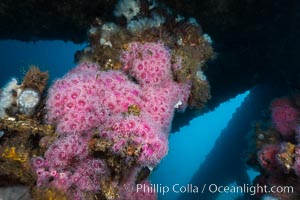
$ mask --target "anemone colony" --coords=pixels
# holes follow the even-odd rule
[[[37,67],[31,67],[20,85],[14,78],[4,87],[1,94],[0,119],[1,136],[0,141],[0,179],[9,184],[21,183],[30,187],[33,198],[40,199],[156,199],[156,193],[136,192],[135,185],[141,183],[148,185],[147,176],[168,152],[168,140],[171,123],[175,112],[184,112],[186,108],[201,109],[210,97],[209,84],[204,73],[206,61],[214,56],[211,41],[207,34],[203,34],[201,27],[194,19],[186,19],[172,14],[168,9],[159,7],[154,1],[119,1],[114,14],[118,18],[116,23],[104,23],[97,17],[88,32],[89,45],[75,55],[78,65],[63,77],[55,81],[50,87],[46,88],[48,73],[40,71]]]
[[[117,199],[121,200],[132,199],[157,199],[156,194],[152,192],[137,192],[135,188],[137,183],[149,186],[148,176],[168,152],[168,138],[173,117],[176,112],[184,112],[186,108],[201,109],[210,98],[210,88],[205,72],[207,60],[213,58],[212,39],[203,30],[194,18],[186,19],[179,15],[175,15],[168,9],[151,0],[119,0],[114,11],[115,22],[103,22],[99,17],[93,20],[87,34],[88,46],[82,50],[75,53],[75,59],[78,65],[51,85],[47,87],[48,73],[40,71],[38,67],[31,66],[20,84],[16,78],[12,78],[1,90],[0,99],[0,182],[1,186],[20,184],[28,186],[33,199]],[[254,143],[247,163],[261,172],[253,184],[267,185],[269,187],[286,185],[293,186],[294,192],[275,192],[271,194],[280,200],[299,199],[300,153],[300,96],[297,92],[293,96],[276,99],[270,105],[271,112],[269,121],[256,123],[253,139]],[[269,197],[268,194],[258,193],[256,197]]]

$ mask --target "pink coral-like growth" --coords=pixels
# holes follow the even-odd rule
[[[99,73],[94,65],[86,71],[82,69],[87,68],[87,64],[83,63],[71,71],[62,79],[56,81],[49,91],[49,97],[47,101],[47,119],[49,123],[56,124],[58,132],[65,133],[82,132],[99,126],[110,120],[110,117],[112,117],[128,110],[128,106],[133,105],[131,104],[139,105],[140,99],[139,100],[140,89],[138,85],[131,83],[125,75],[121,72],[113,71]]]
[[[141,154],[138,160],[140,165],[149,166],[154,166],[167,154],[168,148],[168,144],[167,135],[163,132],[160,129],[157,125],[151,123],[151,119],[145,120],[139,117],[134,117],[132,116],[117,122],[112,125],[112,130],[108,131],[103,131],[99,133],[101,137],[114,141],[113,150],[116,154],[120,154],[122,149],[124,149],[129,143],[139,145],[142,149]]]
[[[156,123],[161,127],[164,132],[169,132],[172,119],[173,119],[174,111],[176,109],[184,111],[187,106],[187,102],[190,92],[190,84],[179,84],[173,81],[168,81],[164,84],[160,85],[160,87],[154,87],[146,88],[144,92],[143,101],[143,106],[144,110],[150,114],[155,123]]]
[[[295,130],[297,125],[297,121],[299,118],[299,111],[295,108],[293,106],[291,102],[288,98],[281,98],[273,101],[271,105],[272,117],[273,122],[276,128],[281,134],[285,139],[289,139],[294,136]]]
[[[46,152],[45,155],[46,160],[49,160],[49,167],[52,168],[60,168],[69,166],[73,161],[75,158],[79,161],[80,159],[84,158],[88,155],[87,142],[88,142],[86,138],[76,135],[69,135],[65,137],[62,137],[51,145]]]
[[[45,140],[40,143],[48,147],[44,157],[37,157],[32,160],[32,164],[37,174],[37,182],[39,186],[53,186],[67,192],[71,199],[84,199],[84,192],[96,192],[100,190],[99,184],[109,173],[106,164],[103,160],[92,158],[88,151],[88,142],[92,137],[92,133],[114,142],[110,152],[119,155],[129,144],[139,147],[141,151],[137,160],[135,172],[144,166],[155,167],[168,152],[168,134],[175,110],[183,111],[187,106],[187,101],[190,94],[191,83],[176,83],[172,78],[171,56],[169,50],[161,43],[141,43],[135,42],[130,44],[127,50],[122,53],[121,60],[124,64],[123,71],[100,71],[98,65],[90,63],[82,63],[54,83],[50,89],[46,105],[48,111],[46,120],[57,127],[59,138],[51,145]],[[122,186],[118,185],[120,193],[122,199],[156,199],[156,193],[140,193],[132,192],[130,198]],[[136,114],[129,112],[130,106],[135,106],[141,111]],[[126,181],[134,187],[135,176],[131,179]],[[176,68],[180,68],[181,63],[178,61]]]
[[[170,53],[162,43],[146,43],[142,44],[140,43],[134,42],[129,44],[128,50],[124,51],[121,57],[122,62],[123,60],[124,66],[124,70],[129,70],[131,75],[143,86],[144,85],[150,86],[151,85],[157,85],[166,80],[172,80],[171,67],[171,62]]]
[[[258,161],[259,161],[261,166],[270,173],[278,172],[279,165],[277,157],[278,152],[279,154],[280,149],[280,145],[276,145],[271,144],[273,145],[265,145],[258,153]]]

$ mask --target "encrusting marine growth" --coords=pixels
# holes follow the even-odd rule
[[[33,199],[117,199],[121,200],[132,199],[157,199],[155,192],[136,191],[136,183],[150,185],[146,178],[168,152],[168,141],[171,124],[175,112],[184,112],[186,108],[202,108],[210,97],[208,81],[204,73],[206,61],[214,55],[207,35],[202,35],[201,26],[191,19],[185,20],[181,17],[175,17],[169,12],[148,1],[120,1],[115,12],[117,17],[126,16],[127,27],[111,23],[103,23],[97,18],[89,31],[89,46],[76,54],[78,65],[61,78],[56,80],[47,91],[47,96],[43,93],[48,76],[34,67],[29,70],[20,86],[14,78],[3,90],[0,101],[8,101],[0,108],[0,129],[5,133],[0,139],[0,162],[1,170],[0,175],[19,183],[30,185]],[[127,14],[131,6],[138,6],[133,13]],[[11,169],[5,169],[9,164]],[[21,174],[15,174],[18,169]]]
[[[262,173],[256,177],[254,184],[266,185],[270,192],[271,187],[281,187],[282,191],[275,191],[271,194],[266,194],[261,192],[257,194],[257,197],[261,197],[265,195],[271,195],[279,199],[287,200],[292,199],[300,199],[299,191],[299,184],[300,168],[300,153],[299,149],[300,127],[300,108],[299,106],[300,98],[299,94],[296,94],[292,97],[284,97],[276,99],[271,102],[270,109],[271,113],[270,117],[271,123],[257,123],[255,130],[256,135],[255,139],[256,145],[252,157],[249,162]]]
[[[167,48],[160,43],[129,43],[128,50],[121,53],[122,70],[113,70],[101,71],[99,65],[87,63],[82,63],[72,70],[63,78],[56,81],[49,90],[49,95],[46,104],[48,123],[55,125],[61,137],[49,147],[45,154],[45,160],[41,158],[36,166],[38,185],[54,186],[65,191],[75,199],[85,197],[79,192],[96,192],[101,189],[100,184],[102,180],[110,180],[112,185],[118,186],[115,190],[120,191],[119,182],[127,181],[128,177],[133,176],[144,167],[155,167],[166,154],[168,147],[168,134],[176,103],[180,101],[182,105],[178,109],[186,109],[191,83],[178,83],[172,80],[170,53]],[[104,154],[120,158],[125,166],[124,170],[118,171],[114,169],[115,165],[108,164],[111,158]],[[104,150],[97,148],[97,139],[107,144]],[[138,115],[131,112],[132,107],[138,107],[140,111]],[[121,199],[123,199],[124,194],[117,194]],[[74,196],[74,188],[79,196]],[[114,170],[114,175],[108,175]],[[127,170],[126,174],[119,174]]]

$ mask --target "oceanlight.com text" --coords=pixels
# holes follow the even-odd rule
[[[171,192],[176,193],[195,193],[193,194],[210,192],[211,193],[220,193],[231,194],[229,193],[244,194],[255,195],[259,193],[260,194],[285,193],[293,193],[294,189],[293,186],[275,186],[269,187],[265,185],[258,185],[260,184],[253,185],[245,184],[238,186],[231,185],[229,186],[225,186],[214,184],[210,184],[196,185],[190,184],[182,185],[177,183],[172,185],[154,184],[147,185],[143,184],[137,184],[134,190],[137,192],[151,193],[153,192],[158,193],[164,195]]]

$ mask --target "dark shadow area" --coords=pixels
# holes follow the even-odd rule
[[[208,33],[214,41],[213,45],[217,54],[216,59],[209,63],[206,73],[211,86],[212,97],[207,106],[207,110],[212,110],[221,103],[254,86],[264,81],[269,77],[278,77],[274,79],[267,79],[273,82],[283,82],[295,87],[299,86],[299,77],[300,63],[298,58],[300,43],[299,37],[300,33],[300,2],[296,0],[287,1],[283,0],[248,0],[244,1],[236,0],[161,0],[160,2],[171,8],[172,11],[188,18],[192,17],[196,18],[203,28],[204,32]],[[26,41],[49,40],[54,39],[82,43],[87,41],[87,31],[96,18],[99,22],[115,21],[113,10],[118,0],[109,1],[103,0],[88,1],[80,0],[57,0],[49,1],[27,0],[2,0],[0,4],[0,39],[14,39]],[[180,123],[174,123],[173,132],[178,131],[180,127],[188,124],[190,120],[202,114],[198,111],[190,110],[183,115],[179,114],[174,118]]]
[[[183,194],[179,199],[182,200],[193,200],[198,199],[209,200],[213,200],[218,197],[219,193],[213,193],[209,192],[208,187],[211,184],[215,184],[221,186],[227,186],[235,181],[238,185],[251,184],[246,171],[247,169],[246,163],[247,155],[245,151],[247,148],[250,142],[247,138],[247,134],[251,131],[252,123],[262,117],[262,113],[268,108],[270,101],[274,98],[283,95],[287,89],[285,85],[276,85],[262,84],[251,89],[250,94],[247,96],[242,104],[236,111],[229,122],[227,127],[223,129],[212,150],[210,151],[205,160],[201,165],[189,183],[200,187],[201,189],[204,184],[208,185],[204,193],[199,192],[198,194],[188,193]],[[253,197],[245,195],[244,200],[253,199]]]

